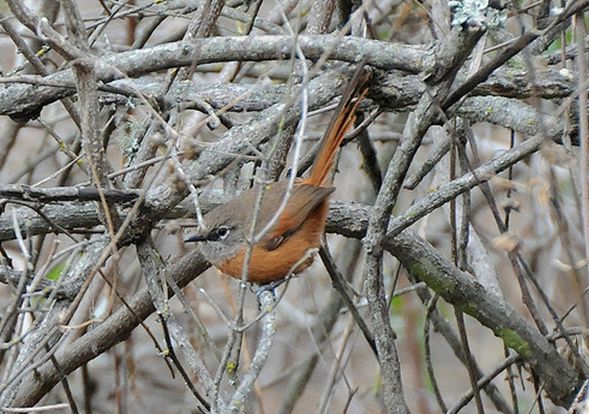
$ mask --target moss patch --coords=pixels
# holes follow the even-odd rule
[[[495,332],[497,336],[503,339],[506,345],[510,348],[514,350],[520,355],[525,358],[533,356],[530,350],[529,345],[524,339],[519,336],[517,332],[511,329],[507,328],[498,328]]]
[[[431,276],[430,272],[425,264],[417,261],[413,261],[415,262],[408,263],[406,268],[409,272],[420,280],[424,282],[433,290],[439,294],[443,297],[452,293],[455,288],[455,284],[453,280],[440,278]]]

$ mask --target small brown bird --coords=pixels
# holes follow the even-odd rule
[[[328,197],[335,189],[331,184],[330,174],[337,151],[346,133],[354,123],[356,108],[366,93],[371,75],[369,68],[360,67],[354,74],[322,139],[320,149],[313,163],[309,177],[296,180],[292,188],[286,205],[275,222],[270,228],[252,248],[248,273],[248,280],[258,284],[265,284],[281,280],[291,272],[298,273],[307,268],[312,262],[312,258],[304,259],[309,249],[318,248],[321,242],[321,236],[324,231],[329,206]],[[232,200],[214,209],[204,216],[205,231],[186,240],[202,242],[201,250],[206,259],[221,271],[235,278],[241,278],[243,262],[248,247],[247,236],[250,230],[259,188],[253,187]],[[259,233],[272,220],[288,189],[288,180],[282,180],[265,186],[254,232]]]

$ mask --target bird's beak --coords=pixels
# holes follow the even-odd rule
[[[196,242],[207,241],[208,239],[208,237],[204,235],[194,235],[189,237],[184,240],[186,242]]]

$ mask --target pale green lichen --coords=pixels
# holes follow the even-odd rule
[[[471,26],[491,28],[502,27],[507,18],[507,14],[506,10],[499,10],[489,7],[489,0],[452,0],[447,3],[453,12],[453,17],[451,23],[453,27],[466,25]]]
[[[464,301],[466,302],[454,303],[455,307],[464,313],[468,314],[469,315],[475,315],[477,314],[478,306],[477,304],[469,301]]]
[[[445,279],[431,276],[430,273],[424,264],[420,262],[413,262],[409,264],[408,263],[407,268],[409,272],[420,280],[424,281],[430,288],[440,295],[444,296],[444,292],[448,292],[454,289],[453,283],[449,279],[447,284]]]
[[[517,332],[511,329],[507,328],[498,328],[494,331],[498,337],[502,338],[507,346],[515,351],[524,358],[533,356],[530,348],[529,343],[522,338]]]
[[[226,371],[230,374],[236,373],[235,372],[236,370],[238,365],[237,364],[235,361],[228,361],[226,365]]]

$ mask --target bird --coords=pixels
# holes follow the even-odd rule
[[[256,185],[243,192],[233,199],[213,209],[203,217],[204,225],[197,234],[187,237],[186,242],[200,242],[200,250],[206,260],[222,272],[240,280],[243,272],[243,262],[250,248],[247,280],[258,285],[265,285],[282,281],[290,274],[298,274],[307,268],[314,261],[309,252],[320,247],[329,208],[329,196],[336,190],[332,185],[332,170],[337,152],[346,134],[354,124],[357,107],[367,93],[372,73],[370,67],[360,64],[354,73],[322,138],[319,150],[310,169],[310,174],[305,178],[297,178],[289,189],[289,179],[284,179],[276,182],[263,184],[262,201],[257,205],[260,188]],[[253,218],[255,221],[255,235],[259,234],[269,223],[274,222],[252,246],[248,241]],[[275,219],[276,213],[286,196],[288,198],[285,206]],[[258,213],[254,214],[257,206]]]

